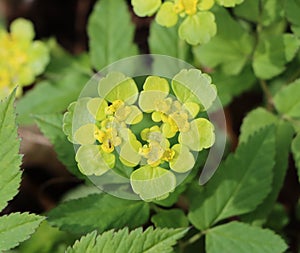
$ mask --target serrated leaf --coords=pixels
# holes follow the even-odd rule
[[[267,196],[271,189],[272,177],[272,169],[274,165],[275,146],[274,127],[268,127],[252,135],[247,142],[239,145],[235,154],[229,156],[224,164],[220,166],[213,178],[203,187],[198,189],[192,198],[190,211],[188,215],[190,221],[198,229],[203,230],[208,228],[219,221],[226,218],[247,213],[255,209],[263,200]]]
[[[83,178],[82,174],[78,170],[77,164],[75,161],[75,154],[73,145],[68,141],[66,135],[62,132],[63,119],[63,115],[59,114],[51,114],[47,115],[35,115],[34,117],[36,122],[38,126],[42,132],[50,141],[52,143],[57,154],[58,159],[66,166],[68,170],[79,178]]]
[[[287,248],[287,246],[283,239],[272,231],[267,229],[263,229],[238,222],[232,222],[227,224],[216,227],[207,231],[206,236],[206,249],[207,253],[233,252],[246,253],[283,253]]]
[[[163,210],[156,214],[152,216],[151,220],[153,224],[157,227],[174,228],[178,228],[187,227],[189,224],[189,222],[184,212],[180,209],[173,209],[169,210]]]
[[[237,21],[232,18],[228,12],[228,11],[223,8],[218,8],[216,12],[215,12],[218,31],[217,35],[213,38],[206,44],[199,46],[193,48],[193,52],[195,57],[197,61],[203,65],[208,67],[213,68],[220,66],[223,72],[228,75],[236,75],[240,73],[248,60],[251,53],[253,49],[254,43],[253,37],[248,34]]]
[[[15,91],[5,100],[0,102],[0,142],[1,140],[0,156],[0,212],[4,209],[9,201],[17,194],[20,182],[21,182],[21,173],[20,169],[21,161],[21,155],[19,155],[20,141],[17,134],[16,117],[14,107]]]
[[[115,228],[116,229],[126,226],[132,229],[144,224],[149,219],[149,205],[142,201],[137,201],[121,199],[107,194],[94,194],[86,197],[70,201],[63,203],[49,212],[48,215],[50,224],[57,226],[64,230],[74,233],[85,233],[90,232],[96,229],[100,232]]]
[[[17,252],[28,253],[64,253],[68,246],[74,243],[75,236],[74,238],[69,234],[51,226],[45,221],[40,224],[40,225],[33,235],[32,235],[30,239],[20,244]]]
[[[93,232],[81,238],[80,241],[76,241],[73,247],[67,249],[66,253],[80,253],[84,252],[95,253],[105,253],[109,252],[120,253],[155,253],[159,252],[168,253],[174,252],[172,246],[174,246],[178,240],[184,236],[188,229],[159,229],[155,229],[155,230],[151,227],[144,231],[140,228],[129,232],[127,228],[115,232],[111,230],[97,236],[96,232]]]
[[[300,118],[300,102],[299,98],[300,90],[300,79],[299,79],[294,82],[285,87],[284,87],[275,95],[274,99],[274,103],[276,108],[280,113],[290,117],[299,118]]]
[[[300,133],[298,133],[296,137],[294,139],[292,143],[292,151],[295,162],[298,172],[298,179],[300,183]]]
[[[288,166],[289,156],[291,143],[294,132],[293,127],[288,122],[281,120],[277,119],[276,130],[276,145],[275,164],[273,170],[272,190],[260,205],[252,212],[242,216],[241,219],[244,221],[250,222],[253,224],[260,225],[264,224],[274,205],[284,182],[285,177]],[[254,118],[252,122],[256,122],[259,126],[259,120],[263,121],[262,116],[260,119]],[[243,125],[247,122],[251,122],[249,117],[248,120],[244,121]],[[268,116],[264,119],[267,120]],[[272,124],[271,122],[268,124]]]
[[[227,75],[225,74],[221,71],[216,71],[210,74],[212,78],[214,84],[216,85],[218,92],[219,99],[221,100],[223,106],[225,106],[229,104],[232,100],[235,97],[250,89],[255,84],[256,80],[256,78],[250,66],[248,64],[242,71],[239,75],[233,76]]]
[[[7,215],[0,217],[0,251],[8,250],[18,245],[22,242],[29,238],[30,236],[44,219],[44,217],[38,216],[33,214],[25,213],[19,214],[21,213],[14,213],[7,216]]]
[[[65,111],[70,103],[77,99],[84,86],[87,82],[90,76],[80,73],[81,72],[70,71],[65,77],[55,83],[48,81],[44,81],[36,85],[35,88],[27,92],[25,96],[20,100],[18,101],[16,110],[18,115],[17,119],[19,123],[24,124],[32,124],[34,119],[33,119],[32,115],[38,114],[51,113],[56,113]]]
[[[270,79],[282,73],[285,69],[285,65],[293,59],[297,52],[299,48],[300,43],[299,39],[292,34],[285,33],[287,34],[273,35],[272,33],[271,35],[262,37],[259,41],[253,56],[253,68],[256,76],[262,79]]]
[[[298,0],[289,0],[284,2],[285,4],[284,8],[287,20],[293,25],[291,27],[293,32],[299,37],[300,37],[300,21],[299,17],[300,7],[300,1]]]
[[[93,66],[99,70],[112,63],[123,58],[138,54],[137,46],[133,43],[134,35],[134,27],[131,20],[127,5],[124,0],[102,0],[97,2],[89,19],[88,28],[90,55]]]
[[[267,126],[275,124],[278,120],[278,118],[273,114],[266,110],[265,108],[260,107],[258,108],[253,110],[249,113],[247,115],[243,120],[243,122],[241,128],[241,133],[239,137],[239,141],[242,142],[246,142],[249,138],[252,135],[257,131]]]

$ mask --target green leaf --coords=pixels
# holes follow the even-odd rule
[[[26,95],[18,101],[16,110],[18,115],[17,119],[19,123],[24,124],[32,124],[34,119],[30,116],[37,114],[46,114],[61,112],[65,111],[70,103],[77,99],[84,86],[87,82],[89,77],[86,75],[79,72],[75,72],[74,70],[69,72],[65,76],[65,77],[55,83],[44,81],[37,84],[35,88],[26,93]]]
[[[19,18],[17,19],[16,19],[11,23],[10,28],[11,33],[21,41],[31,42],[34,38],[35,37],[35,33],[34,28],[32,22],[23,18]]]
[[[283,204],[277,203],[276,203],[273,208],[269,216],[265,225],[265,227],[269,228],[276,231],[281,232],[285,226],[289,224],[290,220],[289,215],[287,209]]]
[[[99,70],[112,63],[123,58],[138,54],[137,46],[133,43],[134,35],[134,29],[128,9],[127,5],[124,0],[102,0],[97,2],[89,19],[88,30],[90,45],[90,55],[93,66]]]
[[[74,238],[65,232],[59,231],[59,229],[51,227],[45,220],[41,224],[34,234],[32,235],[30,239],[23,243],[18,247],[18,252],[27,253],[64,253],[67,247],[74,242]]]
[[[176,25],[167,29],[156,22],[152,22],[150,28],[150,35],[148,39],[148,42],[151,54],[164,55],[170,56],[185,61],[190,61],[190,48],[187,43],[179,38],[178,31],[179,23]],[[167,57],[154,57],[152,65],[153,73],[164,73],[164,76],[173,76],[178,73],[178,70],[183,68],[184,66],[183,62],[171,60]],[[169,68],[165,68],[166,65]]]
[[[69,171],[78,177],[81,178],[84,176],[78,171],[77,164],[75,161],[75,156],[74,147],[67,139],[66,135],[62,132],[63,119],[63,115],[59,114],[50,114],[48,115],[35,115],[34,117],[36,122],[38,126],[42,132],[50,141],[52,143],[57,154],[58,159],[66,166]]]
[[[227,75],[220,71],[216,71],[210,74],[212,78],[214,84],[216,85],[218,92],[219,99],[221,100],[223,106],[227,105],[231,102],[233,98],[252,88],[256,81],[256,78],[250,66],[248,64],[242,71],[239,75],[233,76]]]
[[[284,8],[287,20],[291,23],[292,26],[291,27],[292,31],[299,37],[300,37],[300,21],[299,17],[300,7],[300,1],[298,0],[287,0],[289,1],[284,1],[285,5]]]
[[[181,39],[185,40],[188,43],[195,46],[200,44],[204,44],[209,42],[216,34],[217,32],[217,28],[215,20],[215,17],[213,13],[209,11],[200,11],[202,12],[198,12],[194,15],[188,15],[180,25],[179,28],[178,33]]]
[[[156,252],[171,253],[175,250],[171,247],[176,244],[176,241],[183,237],[187,231],[187,229],[154,229],[151,227],[144,231],[141,228],[134,230],[129,233],[128,228],[125,228],[116,232],[112,231],[113,230],[109,231],[97,236],[96,232],[91,233],[83,237],[82,237],[80,241],[76,241],[73,247],[67,249],[66,253],[80,253],[84,252],[95,253],[105,253],[109,252],[120,253],[158,253]]]
[[[251,222],[252,224],[261,225],[265,223],[266,219],[272,210],[284,182],[285,177],[288,166],[290,148],[292,139],[294,132],[293,127],[288,122],[281,120],[276,119],[276,147],[275,164],[273,168],[273,172],[272,189],[264,201],[252,212],[241,217],[243,221]],[[243,129],[247,129],[245,124],[251,125],[251,120],[254,126],[255,123],[259,126],[261,122],[268,121],[270,116],[265,115],[263,120],[263,113],[261,118],[250,117],[250,113],[248,118],[248,115],[245,120],[242,127],[242,137],[243,135]],[[273,123],[273,119],[267,124],[269,125]],[[256,129],[252,128],[252,131],[258,130],[259,128]],[[254,116],[254,113],[251,115]]]
[[[300,118],[300,102],[299,98],[300,88],[300,79],[299,79],[294,82],[285,87],[284,87],[275,95],[274,100],[275,106],[278,111],[280,113],[290,117],[296,118]]]
[[[130,180],[133,191],[140,196],[140,198],[146,201],[150,201],[162,199],[168,197],[169,193],[174,191],[176,187],[176,178],[174,174],[169,170],[159,167],[152,167],[149,165],[145,165],[134,171],[130,176]]]
[[[25,213],[19,214],[21,213],[14,213],[7,216],[7,215],[0,217],[0,251],[8,250],[18,245],[22,242],[29,238],[30,236],[44,219],[44,217],[38,216],[33,214]]]
[[[21,161],[21,155],[19,155],[20,141],[17,134],[17,128],[15,123],[16,117],[14,109],[14,105],[15,91],[5,100],[0,102],[0,142],[1,140],[0,156],[0,212],[4,209],[9,201],[17,194],[19,185],[21,181],[21,173],[20,169]]]
[[[49,79],[53,81],[57,81],[61,79],[65,75],[69,73],[72,69],[76,72],[85,73],[91,76],[93,73],[90,66],[89,57],[87,53],[83,53],[75,56],[66,51],[56,40],[55,38],[51,38],[47,41],[47,45],[50,50],[50,61],[45,71],[44,75]]]
[[[239,137],[239,141],[242,142],[246,142],[252,134],[253,134],[257,131],[267,126],[275,124],[279,120],[276,116],[269,112],[265,109],[261,107],[257,108],[258,109],[253,110],[249,113],[247,115],[243,120],[243,122],[241,128],[241,133]]]
[[[265,27],[268,26],[282,18],[283,14],[283,1],[279,0],[253,0],[249,1],[245,1],[240,5],[234,8],[234,12],[237,16],[250,21],[258,23]]]
[[[226,218],[250,212],[256,208],[263,200],[267,196],[271,189],[272,177],[272,169],[274,165],[275,146],[274,127],[268,127],[251,136],[247,142],[239,145],[235,154],[228,157],[225,162],[217,171],[213,178],[203,187],[194,190],[198,193],[191,196],[191,207],[188,217],[192,224],[197,228],[201,230],[207,229],[212,225]]]
[[[94,194],[86,197],[70,201],[63,203],[48,213],[49,220],[50,224],[57,226],[64,230],[74,233],[85,233],[90,232],[96,229],[100,232],[115,228],[116,229],[126,226],[132,229],[144,224],[148,220],[149,214],[149,206],[147,203],[140,201],[127,200],[118,198],[105,194]]]
[[[150,28],[150,35],[148,40],[151,54],[158,54],[171,56],[177,58],[184,60],[188,60],[189,47],[186,42],[180,39],[178,34],[178,30],[179,24],[173,27],[167,28],[163,27],[155,22],[152,22]]]
[[[206,110],[211,106],[216,98],[217,94],[215,87],[215,85],[211,84],[211,78],[206,74],[197,69],[183,69],[176,75],[174,77],[172,81],[172,87],[173,91],[180,102],[185,103],[191,102],[201,104],[204,108]]]
[[[169,210],[163,210],[156,214],[152,216],[151,221],[157,227],[173,228],[188,227],[189,223],[189,222],[184,212],[180,209],[173,209]]]
[[[217,34],[209,43],[199,46],[193,48],[193,52],[196,59],[199,63],[207,67],[214,68],[220,66],[223,72],[228,75],[236,75],[240,73],[248,60],[251,53],[253,49],[254,43],[253,37],[248,34],[237,21],[234,20],[227,11],[223,8],[218,8],[215,13],[216,17],[216,21],[218,30]]]
[[[296,137],[294,139],[292,143],[292,151],[296,166],[298,170],[298,178],[300,183],[300,133],[298,133]]]
[[[267,229],[263,229],[238,222],[232,222],[227,224],[216,227],[207,231],[206,236],[206,252],[209,253],[232,252],[247,253],[251,252],[252,253],[283,253],[287,248],[287,246],[283,239],[277,235],[272,231]]]
[[[148,1],[140,0],[131,0],[132,5],[135,13],[140,17],[151,16],[158,10],[161,4],[161,0],[152,0]]]
[[[299,48],[300,43],[299,39],[292,34],[286,34],[263,36],[259,41],[253,56],[253,68],[256,76],[262,79],[270,79],[282,73],[285,69],[285,65],[293,59],[296,54]]]

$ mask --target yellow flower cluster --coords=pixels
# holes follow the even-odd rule
[[[17,95],[22,94],[22,86],[24,86],[32,84],[37,76],[41,74],[44,70],[49,61],[49,53],[45,44],[40,41],[33,41],[35,35],[32,23],[24,19],[17,19],[10,25],[10,33],[0,28],[0,99],[5,97],[18,85]]]

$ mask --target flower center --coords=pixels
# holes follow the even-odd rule
[[[151,166],[155,167],[159,165],[161,161],[161,159],[164,153],[164,149],[162,148],[158,142],[152,141],[149,145],[145,145],[141,148],[140,153],[140,154],[146,158],[147,158],[147,163]]]
[[[101,143],[101,147],[104,152],[109,153],[113,152],[115,147],[121,144],[121,139],[122,138],[118,137],[117,132],[114,128],[110,128],[102,130],[100,130],[97,126],[94,133],[95,138]]]
[[[105,114],[109,115],[113,115],[120,107],[124,105],[124,102],[121,100],[117,100],[113,101],[111,105],[106,108],[105,109]]]
[[[198,0],[177,0],[175,4],[175,11],[176,13],[180,13],[184,12],[188,15],[194,15],[197,11],[197,6]]]
[[[182,132],[186,132],[190,129],[190,125],[188,121],[188,114],[184,112],[180,111],[176,111],[178,112],[172,113],[169,117],[172,119],[168,121],[171,122],[172,125],[175,124],[179,131]]]

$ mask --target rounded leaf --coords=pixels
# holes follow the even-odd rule
[[[131,167],[135,167],[140,161],[141,157],[139,153],[139,150],[142,146],[142,144],[138,141],[134,138],[131,138],[121,146],[119,157],[121,162],[126,166]]]
[[[215,86],[211,84],[211,79],[208,75],[204,74],[198,69],[192,69],[188,70],[184,69],[175,76],[172,81],[172,88],[175,94],[179,101],[183,103],[187,108],[191,108],[191,113],[195,114],[197,111],[193,111],[197,108],[192,104],[188,105],[191,102],[202,105],[206,110],[210,107],[217,96],[217,92]]]
[[[26,66],[23,66],[17,71],[18,79],[17,83],[21,84],[23,86],[30,85],[34,82],[35,78],[35,75],[32,68],[28,65],[24,65]]]
[[[12,22],[10,26],[10,30],[13,36],[14,37],[21,40],[28,41],[32,41],[35,35],[33,24],[28,20],[22,18],[18,18]]]
[[[49,51],[45,44],[40,41],[34,41],[31,46],[28,53],[28,59],[31,67],[35,75],[39,75],[43,73],[46,67],[50,60]]]
[[[67,137],[70,142],[74,143],[73,137],[72,124],[74,110],[77,102],[73,102],[68,106],[67,111],[64,115],[63,120],[63,131]]]
[[[190,124],[190,130],[186,132],[181,132],[179,135],[179,142],[184,145],[185,145],[190,149],[194,151],[200,151],[203,149],[209,148],[214,144],[215,140],[215,138],[214,127],[210,121],[204,118],[200,118],[193,120]]]
[[[143,114],[137,106],[130,106],[131,111],[129,115],[127,117],[125,121],[126,124],[133,125],[138,123],[142,121],[143,117]]]
[[[169,93],[169,89],[170,89],[168,81],[164,78],[159,77],[155,76],[149,76],[145,81],[144,86],[143,84],[143,89],[146,91],[151,91],[149,90],[156,91],[160,91],[167,94]]]
[[[200,0],[198,4],[198,6],[199,10],[203,11],[211,9],[213,7],[214,3],[215,0]]]
[[[95,124],[88,124],[81,126],[74,134],[74,141],[77,143],[82,145],[93,144],[95,141],[94,133],[95,129]]]
[[[100,146],[96,145],[83,145],[77,151],[75,159],[78,163],[79,170],[85,175],[94,175],[99,176],[103,174],[115,166],[115,156],[111,153],[106,153],[101,150]]]
[[[186,41],[190,44],[193,45],[203,44],[209,42],[212,37],[216,35],[217,27],[215,21],[215,17],[213,13],[206,11],[204,12],[199,12],[195,15],[187,16],[179,28],[179,34],[180,38]]]
[[[97,121],[101,121],[105,119],[106,118],[105,109],[108,105],[106,101],[104,99],[100,98],[92,98],[87,104],[88,109],[91,114]]]
[[[179,173],[184,173],[190,170],[194,167],[195,163],[195,159],[193,155],[190,151],[189,148],[181,144],[177,144],[172,147],[173,148],[171,149],[175,151],[175,155],[174,157],[171,161],[170,164],[170,168],[174,171],[178,172]]]
[[[222,6],[227,7],[234,7],[234,6],[239,4],[243,2],[245,0],[216,0],[217,3]]]
[[[164,2],[161,7],[156,16],[156,22],[162,26],[169,27],[175,26],[178,21],[178,15],[175,11],[174,7],[174,3],[167,1],[168,2]]]
[[[114,102],[116,100],[122,100],[122,101],[127,103],[128,104],[132,104],[137,100],[138,94],[138,89],[135,82],[132,78],[127,77],[123,74],[119,72],[110,72],[106,77],[102,78],[99,82],[98,89],[99,96],[110,102]]]
[[[160,199],[165,198],[169,195],[170,192],[173,192],[176,186],[176,178],[174,174],[170,171],[159,167],[152,167],[147,165],[140,168],[136,170],[132,173],[130,178],[131,184],[133,191],[139,195],[143,200],[148,201]]]
[[[151,16],[157,11],[161,4],[161,0],[132,0],[131,3],[133,7],[134,11],[138,16],[143,17],[147,16]]]
[[[76,101],[74,108],[70,108],[74,111],[68,111],[72,114],[68,117],[72,118],[72,131],[74,137],[74,133],[81,127],[88,124],[95,124],[95,120],[93,116],[90,113],[87,106],[91,98],[87,97],[83,97]]]
[[[139,101],[139,105],[143,112],[149,113],[154,111],[157,109],[157,105],[162,102],[167,95],[165,92],[151,90],[149,91],[142,91],[140,94]]]

